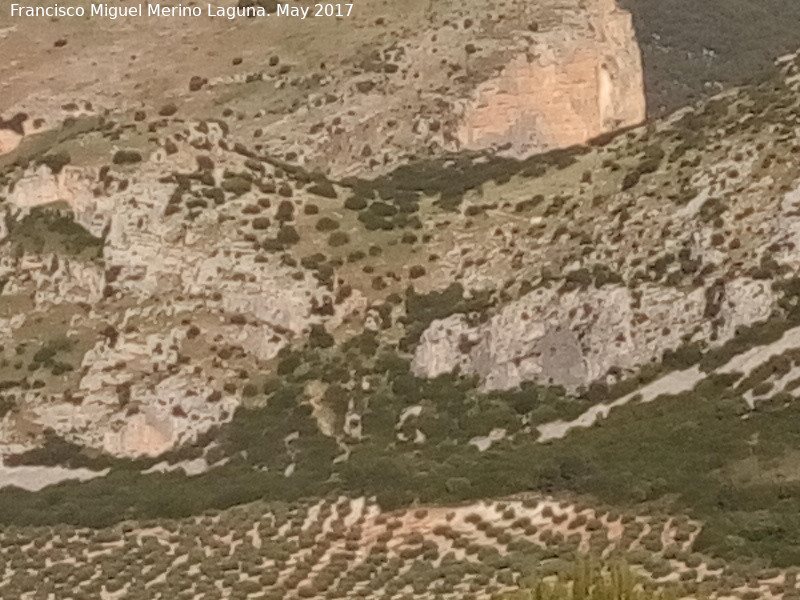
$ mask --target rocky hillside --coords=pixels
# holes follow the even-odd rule
[[[410,158],[496,146],[522,154],[578,143],[612,128],[639,123],[645,114],[641,62],[629,14],[617,9],[614,0],[521,2],[503,2],[490,9],[478,2],[429,2],[414,0],[397,7],[391,3],[365,3],[346,18],[291,19],[283,17],[234,21],[198,17],[187,30],[181,18],[104,21],[101,33],[95,21],[67,19],[45,24],[36,20],[21,20],[3,33],[7,57],[0,69],[3,115],[26,114],[25,132],[56,128],[66,118],[109,115],[146,133],[155,119],[223,118],[236,141],[334,176],[385,171]],[[50,93],[40,93],[43,79]]]
[[[32,40],[34,21],[22,21],[6,32],[4,44],[13,51],[0,76],[9,92],[3,162],[3,276],[6,389],[10,390],[0,438],[13,452],[40,443],[48,430],[82,445],[116,455],[160,454],[231,418],[251,374],[267,372],[278,351],[324,329],[342,339],[374,326],[374,307],[406,289],[411,276],[421,290],[442,275],[454,283],[461,267],[443,255],[436,266],[428,259],[451,238],[431,235],[438,215],[454,214],[464,194],[515,163],[491,165],[473,181],[456,182],[441,200],[448,210],[433,208],[431,197],[459,177],[441,166],[454,151],[463,166],[474,162],[467,149],[501,147],[513,155],[568,145],[644,118],[641,66],[629,16],[605,0],[579,12],[577,3],[510,4],[491,14],[479,6],[413,4],[403,17],[380,5],[360,9],[350,22],[321,19],[312,24],[262,21],[220,25],[212,19],[200,19],[189,40],[172,35],[180,21],[151,19],[153,30],[142,35],[141,24],[119,20],[100,36],[82,36],[89,25],[72,19],[50,25],[57,44],[45,35]],[[110,94],[96,54],[118,55],[136,43],[116,92]],[[222,35],[229,50],[198,66],[192,40]],[[179,79],[151,54],[157,52],[174,54],[187,75]],[[53,72],[53,96],[36,93],[42,72]],[[315,46],[297,45],[301,26],[321,35]],[[416,189],[419,169],[430,171],[426,194]],[[276,49],[254,48],[247,39],[275,39]],[[33,62],[45,53],[64,67],[58,70]],[[335,38],[341,53],[322,57],[326,41]],[[144,63],[170,71],[149,73],[142,89]]]
[[[13,58],[0,66],[3,112],[0,165],[0,548],[4,593],[33,598],[39,572],[57,599],[76,582],[65,565],[80,564],[84,593],[114,597],[300,598],[327,597],[492,597],[583,553],[626,557],[648,580],[671,585],[678,597],[792,598],[798,596],[800,481],[797,476],[796,390],[800,387],[800,140],[800,54],[785,56],[764,82],[732,89],[644,125],[643,77],[629,15],[610,2],[505,3],[491,9],[459,3],[371,4],[350,21],[218,23],[210,19],[177,36],[174,21],[154,21],[148,31],[123,20],[90,38],[76,21],[43,24],[39,36],[28,21],[1,32]],[[102,66],[87,68],[100,52],[125,60],[113,92]],[[46,553],[36,571],[19,566],[27,555]],[[54,94],[36,93],[47,69]],[[175,56],[175,64],[153,59],[157,50]],[[142,559],[125,567],[120,552]]]

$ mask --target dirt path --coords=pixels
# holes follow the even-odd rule
[[[606,418],[611,410],[628,403],[636,397],[641,397],[641,402],[650,402],[663,394],[677,394],[692,389],[705,375],[696,367],[682,371],[672,372],[653,382],[608,404],[599,404],[592,407],[575,419],[570,421],[559,420],[537,426],[540,435],[538,442],[545,442],[555,439],[562,439],[572,428],[586,428],[592,426],[601,418]]]
[[[781,354],[790,349],[800,346],[800,327],[796,327],[785,332],[781,338],[769,345],[756,347],[734,357],[728,363],[717,369],[717,373],[728,373],[739,372],[747,375],[752,370],[772,357]]]
[[[48,486],[68,480],[77,480],[84,481],[98,477],[105,476],[109,470],[95,471],[83,468],[74,469],[59,467],[26,466],[10,467],[0,464],[0,489],[13,486],[30,491],[38,491]]]

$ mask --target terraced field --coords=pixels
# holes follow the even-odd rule
[[[784,573],[759,572],[760,579],[740,581],[731,570],[690,551],[700,525],[684,519],[634,517],[545,498],[385,512],[369,500],[340,498],[301,504],[255,504],[186,520],[125,523],[112,529],[88,530],[59,526],[50,529],[10,528],[2,534],[2,556],[7,573],[0,590],[7,597],[38,598],[53,594],[60,598],[220,598],[485,598],[513,588],[518,581],[557,574],[571,558],[590,551],[599,556],[623,555],[658,582],[679,582],[682,590],[727,589],[737,598],[794,588]]]

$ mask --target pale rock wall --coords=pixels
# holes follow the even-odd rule
[[[241,366],[261,368],[293,339],[302,338],[320,317],[312,313],[312,305],[321,305],[328,293],[314,277],[293,278],[295,270],[242,238],[245,231],[236,219],[219,220],[220,214],[238,214],[241,206],[254,203],[261,193],[255,190],[191,220],[165,217],[164,212],[175,185],[161,181],[165,166],[154,160],[125,175],[125,187],[111,174],[99,183],[96,168],[67,166],[56,176],[46,167],[30,167],[14,184],[0,214],[18,220],[36,206],[57,202],[70,206],[78,222],[104,241],[102,263],[82,262],[67,255],[0,255],[0,276],[6,279],[3,294],[26,299],[35,310],[46,311],[62,302],[91,305],[88,314],[73,318],[70,334],[78,336],[112,325],[117,335],[95,340],[83,357],[69,395],[42,389],[26,390],[18,401],[25,411],[11,411],[0,423],[0,451],[21,451],[36,446],[40,432],[50,430],[72,442],[119,456],[153,456],[196,439],[198,435],[230,419],[239,403],[239,393],[226,392],[221,383],[241,376]],[[356,290],[326,318],[326,324],[331,330],[366,310],[367,298]],[[187,173],[195,168],[195,150],[170,155],[170,167]],[[0,342],[25,324],[26,313],[11,319],[0,319]],[[196,338],[187,338],[187,317],[202,330]],[[230,349],[234,355],[229,361],[217,349]],[[8,234],[0,218],[0,240]],[[212,138],[218,133],[213,126],[209,134]]]
[[[22,139],[22,136],[15,132],[5,129],[0,129],[0,156],[11,152],[17,148]]]
[[[20,437],[14,424],[15,419],[23,418],[33,424],[38,424],[73,442],[118,456],[156,456],[183,443],[192,441],[200,433],[231,418],[239,399],[227,393],[212,401],[208,401],[214,389],[206,377],[189,366],[180,364],[175,348],[184,341],[183,334],[177,329],[165,333],[149,335],[143,340],[133,335],[121,335],[115,344],[100,342],[85,354],[81,366],[82,376],[77,390],[71,395],[72,401],[40,395],[34,391],[26,392],[25,405],[30,407],[22,417],[9,412],[0,428],[0,442],[5,447],[19,446],[25,450],[32,441]],[[122,404],[119,393],[121,386],[129,389],[129,399]],[[154,350],[158,346],[168,349],[163,353]]]
[[[30,296],[36,306],[66,302],[80,302],[93,303],[101,300],[104,283],[104,274],[102,265],[73,259],[67,256],[47,256],[25,255],[19,259],[9,256],[0,257],[0,274],[8,277],[4,294]],[[42,165],[31,169],[15,183],[8,196],[8,215],[19,221],[32,209],[38,206],[57,203],[64,203],[73,211],[74,219],[80,223],[84,220],[91,205],[92,191],[91,177],[82,169],[66,166],[55,176],[48,167]],[[4,219],[0,229],[0,242],[8,236],[8,228]],[[93,233],[99,236],[102,232],[102,227],[95,227]]]
[[[56,202],[66,202],[74,212],[81,213],[91,202],[91,179],[83,169],[69,166],[64,166],[58,174],[54,175],[47,166],[43,165],[29,172],[16,183],[9,197],[9,201],[18,208],[28,208]]]
[[[617,8],[613,0],[595,0],[586,10],[589,35],[576,35],[566,28],[540,36],[529,51],[513,59],[498,77],[490,79],[479,86],[473,97],[464,107],[458,137],[464,148],[473,149],[509,145],[512,153],[520,156],[581,143],[604,132],[642,122],[645,117],[645,100],[641,57],[630,14]]]
[[[33,298],[34,302],[37,306],[67,302],[97,302],[101,299],[104,285],[104,274],[101,266],[52,255],[41,261],[30,260],[28,264],[19,266],[28,272],[36,291]]]
[[[174,442],[173,430],[169,421],[162,421],[150,411],[131,416],[120,431],[110,431],[105,434],[103,441],[103,450],[115,456],[156,456],[170,449]]]
[[[442,5],[424,28],[406,34],[396,43],[387,42],[382,56],[392,55],[397,71],[390,75],[359,66],[330,81],[331,93],[310,107],[294,111],[265,128],[263,140],[277,154],[292,149],[309,168],[323,170],[335,178],[388,172],[410,158],[503,147],[508,155],[523,156],[585,142],[598,134],[645,120],[645,100],[641,58],[629,13],[618,9],[614,0],[540,0],[504,6],[501,17],[488,17],[485,11],[451,13],[454,7]],[[468,29],[460,25],[467,16],[475,23]]]
[[[698,339],[709,339],[712,333],[711,319],[707,315],[707,297],[703,287],[687,292],[675,288],[644,286],[638,299],[626,287],[610,287],[560,294],[556,289],[539,289],[506,306],[485,324],[471,327],[463,315],[456,315],[434,322],[423,334],[412,364],[413,372],[419,376],[432,377],[451,372],[458,366],[462,373],[478,375],[487,389],[509,389],[526,380],[575,387],[602,378],[613,368],[632,370],[654,360],[659,360],[665,350],[679,348],[685,335]],[[774,301],[773,292],[767,282],[740,278],[727,283],[723,288],[718,314],[723,322],[716,331],[718,344],[731,339],[737,326],[768,318]]]
[[[160,166],[148,164],[138,176],[129,178],[129,187],[123,191],[111,184],[105,194],[95,195],[96,170],[67,166],[56,176],[46,167],[31,169],[15,184],[6,209],[18,219],[35,206],[63,201],[74,211],[75,219],[94,234],[104,236],[103,264],[84,263],[62,255],[5,257],[0,260],[0,274],[8,277],[3,293],[31,298],[35,307],[42,309],[63,302],[86,303],[96,307],[110,284],[133,303],[126,313],[104,317],[121,333],[113,345],[101,340],[85,354],[80,369],[81,377],[69,399],[35,390],[27,391],[19,404],[28,407],[18,424],[16,413],[8,414],[0,431],[0,448],[30,448],[38,442],[23,432],[49,429],[68,440],[118,456],[154,456],[195,439],[197,435],[231,418],[240,398],[220,390],[220,382],[237,374],[212,352],[193,358],[190,365],[179,360],[179,352],[191,352],[192,341],[185,339],[185,326],[175,326],[179,314],[203,314],[203,332],[222,346],[241,348],[255,360],[270,361],[291,338],[302,337],[315,317],[310,313],[312,300],[319,300],[323,292],[313,277],[298,282],[276,256],[260,262],[252,243],[243,243],[237,230],[221,227],[215,215],[200,217],[190,224],[164,218],[164,209],[174,186],[159,182]],[[355,293],[345,310],[359,311],[366,300]],[[9,323],[0,333],[9,335],[22,323]],[[122,406],[119,389],[127,387],[129,398]],[[246,323],[231,323],[230,315],[244,315]],[[135,323],[134,334],[123,333],[129,323]],[[111,269],[118,271],[112,281],[106,279]],[[189,171],[194,157],[181,167]]]

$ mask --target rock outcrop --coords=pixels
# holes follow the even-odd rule
[[[231,418],[240,398],[222,389],[221,381],[242,375],[242,366],[268,362],[291,340],[304,335],[315,318],[311,315],[312,303],[322,304],[322,289],[312,277],[292,278],[292,270],[251,240],[253,234],[242,231],[241,209],[256,206],[257,193],[238,195],[217,211],[203,213],[190,222],[164,215],[176,184],[160,180],[161,165],[153,165],[121,184],[110,177],[102,193],[95,191],[96,170],[68,167],[53,175],[47,166],[31,167],[16,182],[5,205],[9,220],[17,223],[32,211],[54,203],[70,207],[76,222],[102,239],[102,261],[89,262],[60,254],[4,256],[0,263],[5,295],[30,298],[33,311],[50,311],[52,307],[78,305],[86,307],[86,312],[72,316],[64,334],[70,338],[85,337],[88,329],[103,328],[104,336],[83,352],[68,394],[48,386],[23,392],[16,402],[26,410],[6,415],[0,443],[19,448],[35,446],[39,433],[49,430],[70,441],[118,456],[158,455]],[[7,322],[3,332],[12,334],[27,322],[23,315],[16,322]],[[347,310],[360,310],[354,294]],[[180,151],[171,164],[179,166],[185,157]],[[277,203],[270,210],[260,207],[274,219]]]
[[[461,373],[479,376],[486,389],[510,389],[527,380],[576,388],[602,378],[612,369],[629,371],[660,358],[665,350],[674,350],[687,340],[714,340],[719,344],[732,338],[738,326],[765,319],[773,308],[774,296],[767,282],[736,278],[726,284],[712,300],[702,287],[689,292],[649,285],[635,292],[625,287],[605,287],[600,289],[562,293],[554,289],[539,289],[506,306],[485,324],[473,325],[461,314],[434,322],[423,335],[412,365],[417,376],[433,377],[459,369]]]
[[[11,152],[19,145],[25,133],[24,124],[27,120],[27,115],[23,113],[19,113],[11,119],[3,120],[0,116],[0,156]]]
[[[200,65],[183,63],[164,73],[157,63],[147,74],[166,88],[158,95],[214,105],[221,98],[237,112],[256,115],[252,123],[237,124],[272,152],[336,176],[384,173],[415,156],[501,147],[518,156],[576,144],[614,128],[639,123],[645,115],[642,64],[629,13],[618,9],[615,0],[543,0],[533,3],[517,3],[489,12],[484,4],[437,3],[435,9],[414,2],[392,21],[382,6],[362,6],[348,20],[346,32],[330,20],[318,20],[306,52],[293,51],[273,64],[249,64],[247,73],[213,60],[201,67],[208,86],[191,93],[183,81],[176,90],[174,73],[201,70]],[[134,83],[143,76],[132,63],[129,75],[116,78],[120,89],[111,98],[92,52],[74,54],[59,76],[64,82],[52,96],[25,92],[40,82],[29,74],[19,75],[10,107],[0,104],[0,110],[25,111],[48,129],[62,121],[102,113],[104,109],[136,111],[151,101]],[[119,22],[108,23],[109,31],[92,41],[94,53],[114,53],[130,44],[144,56],[153,51],[186,60],[182,43],[195,46],[224,33],[215,20],[194,22],[191,32],[175,32],[181,21],[150,18],[147,33]],[[256,29],[265,39],[279,40],[284,33],[279,19],[241,20],[223,24],[227,47],[247,47]],[[263,89],[260,95],[229,93],[244,82]],[[340,39],[344,52],[330,52],[329,37]],[[0,142],[3,153],[15,147],[15,138]],[[254,100],[265,95],[271,98],[268,108]],[[24,38],[24,22],[10,36]],[[375,27],[377,21],[392,27]]]
[[[9,153],[16,149],[22,139],[22,135],[7,129],[0,129],[0,155]]]
[[[479,85],[472,98],[464,107],[457,137],[465,148],[507,147],[518,156],[581,143],[604,132],[640,123],[645,119],[645,101],[641,58],[630,15],[617,8],[613,0],[588,2],[585,12],[585,31],[563,30],[549,31],[533,38],[533,43],[526,53],[513,59],[499,75]]]

